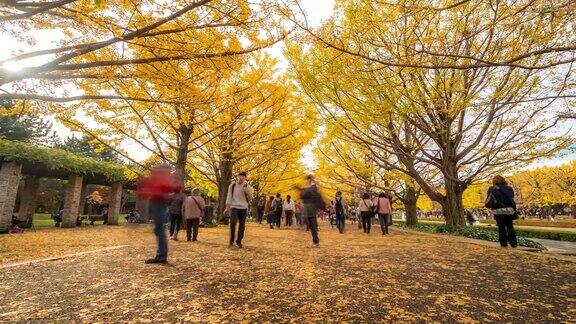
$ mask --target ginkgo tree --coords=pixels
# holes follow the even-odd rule
[[[19,43],[33,46],[37,39],[35,31],[52,30],[57,37],[57,44],[52,48],[15,52],[0,63],[18,67],[18,69],[0,69],[0,85],[4,91],[0,94],[0,98],[54,102],[74,102],[80,100],[125,100],[164,103],[182,103],[175,98],[144,95],[135,96],[109,91],[86,93],[76,90],[76,82],[89,80],[101,82],[139,78],[137,67],[162,62],[184,62],[189,60],[217,58],[240,55],[264,48],[286,37],[280,14],[284,5],[275,1],[264,0],[254,3],[244,0],[225,1],[217,0],[205,0],[160,2],[149,0],[135,2],[120,0],[63,0],[47,2],[17,1],[0,2],[0,22],[3,32]]]
[[[273,183],[292,179],[298,183],[304,176],[303,168],[299,162],[301,149],[311,140],[315,130],[316,119],[313,107],[305,102],[287,76],[275,70],[276,62],[267,55],[253,56],[253,61],[224,84],[221,90],[225,93],[222,97],[225,102],[213,101],[218,106],[225,107],[221,112],[197,127],[196,132],[197,139],[194,145],[197,149],[190,161],[196,175],[203,177],[217,187],[221,210],[225,199],[226,193],[235,171],[243,170],[250,174],[250,181],[257,183],[261,192],[270,192],[273,188],[280,189]]]
[[[429,198],[441,205],[448,225],[461,226],[465,224],[462,196],[465,189],[477,179],[518,167],[539,157],[552,155],[574,142],[556,117],[555,103],[570,97],[574,89],[571,61],[560,64],[551,64],[548,56],[534,56],[523,62],[537,68],[507,64],[476,66],[475,61],[482,57],[491,63],[513,55],[516,49],[552,42],[566,41],[565,29],[569,27],[565,19],[569,12],[560,18],[548,17],[553,23],[548,24],[539,16],[530,14],[531,19],[514,20],[520,25],[510,29],[489,23],[493,18],[491,13],[500,15],[500,11],[513,12],[506,4],[499,4],[496,9],[487,5],[472,6],[476,1],[441,11],[417,10],[409,4],[422,5],[426,1],[413,1],[399,5],[388,3],[369,3],[360,2],[338,2],[335,15],[310,36],[311,46],[308,50],[295,46],[289,53],[300,84],[310,98],[331,117],[332,121],[344,126],[353,137],[395,156],[397,167],[411,177]],[[335,39],[341,44],[362,53],[370,53],[414,63],[417,59],[436,67],[387,65],[344,52],[317,39],[318,35]],[[468,57],[471,66],[462,66],[463,57]],[[429,172],[422,173],[416,165],[424,165]],[[485,32],[476,31],[477,26],[485,26]],[[419,49],[429,54],[414,55]],[[492,47],[499,43],[499,51]],[[411,145],[405,145],[408,137]]]
[[[353,135],[354,129],[345,128],[346,122],[342,120],[335,124],[324,126],[330,130],[324,132],[322,137],[319,141],[316,149],[319,166],[319,178],[334,191],[338,190],[347,193],[354,201],[360,193],[371,192],[377,193],[382,192],[388,193],[393,199],[396,208],[405,209],[407,224],[417,224],[417,204],[421,191],[416,182],[401,169],[402,165],[398,163],[394,155],[382,149],[377,145],[371,145],[368,140],[360,140]],[[421,175],[429,171],[424,169],[418,169]]]

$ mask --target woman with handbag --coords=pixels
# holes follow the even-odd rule
[[[490,187],[487,194],[487,198],[485,203],[485,207],[491,209],[498,227],[499,239],[501,247],[507,247],[509,243],[514,249],[517,245],[517,240],[515,231],[513,225],[513,220],[517,218],[517,214],[516,205],[514,199],[514,192],[512,187],[508,185],[505,179],[501,175],[497,175],[492,179],[493,186]]]
[[[198,230],[201,219],[203,216],[206,205],[204,199],[200,194],[200,190],[196,188],[192,191],[192,195],[187,197],[182,205],[182,214],[186,221],[186,227],[187,241],[197,241]]]
[[[362,226],[364,233],[370,234],[371,226],[371,220],[374,213],[373,208],[373,203],[368,193],[364,193],[360,202],[358,208],[362,222]]]
[[[381,192],[375,200],[374,204],[375,208],[374,208],[380,224],[382,235],[386,235],[389,234],[388,227],[388,219],[391,212],[391,205],[389,199],[384,192]]]

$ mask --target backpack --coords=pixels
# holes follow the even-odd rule
[[[232,196],[234,195],[235,185],[236,187],[236,183],[235,181],[232,185],[231,189],[232,195]],[[244,191],[244,196],[247,203],[251,203],[250,202],[246,193]]]
[[[282,200],[280,199],[275,199],[274,205],[275,207],[274,209],[276,213],[282,212],[283,206]]]
[[[338,199],[339,198],[336,198],[335,209],[336,213],[344,213],[344,209],[342,203],[342,198]]]

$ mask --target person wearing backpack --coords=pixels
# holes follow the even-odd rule
[[[295,188],[300,190],[300,197],[303,203],[302,211],[303,215],[307,222],[309,229],[311,233],[313,242],[312,247],[319,247],[318,224],[317,218],[318,210],[322,210],[325,209],[326,205],[319,191],[312,175],[308,175],[306,178],[307,183],[307,187],[303,188],[295,187]]]
[[[384,192],[381,192],[377,198],[375,198],[374,204],[374,208],[378,218],[382,232],[382,235],[386,235],[389,234],[388,227],[388,219],[391,212],[391,205],[389,199]]]
[[[273,203],[274,222],[278,229],[279,227],[280,229],[283,207],[283,201],[280,193],[277,193]]]
[[[182,205],[182,214],[186,222],[186,229],[187,241],[197,241],[198,232],[199,226],[201,220],[204,215],[204,211],[206,206],[205,201],[200,194],[200,189],[194,188],[191,196],[186,197]]]
[[[335,217],[336,225],[340,233],[343,234],[345,225],[345,212],[346,204],[341,192],[339,191],[338,191],[334,200],[334,204],[333,208],[335,213]]]
[[[292,225],[292,220],[294,216],[294,212],[295,208],[294,201],[292,200],[290,195],[287,195],[283,205],[284,216],[285,218],[285,223],[287,227],[291,227]]]
[[[246,172],[240,172],[236,177],[236,181],[229,185],[226,202],[226,208],[224,212],[230,214],[230,234],[229,247],[233,247],[235,242],[238,248],[243,248],[242,241],[244,235],[245,225],[249,204],[253,197],[253,190],[246,180],[247,175]],[[238,231],[236,237],[236,225],[238,222]]]
[[[370,234],[371,226],[371,220],[374,214],[373,208],[374,206],[369,194],[368,193],[364,193],[360,202],[358,208],[362,222],[362,226],[364,233]]]
[[[512,187],[508,185],[504,177],[497,175],[492,180],[493,185],[488,189],[485,207],[491,209],[498,227],[499,236],[499,240],[501,247],[507,247],[509,243],[513,248],[517,247],[517,239],[512,220],[517,219],[517,213],[516,204],[514,200],[514,191]]]

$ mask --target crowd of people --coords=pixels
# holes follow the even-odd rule
[[[297,225],[311,233],[312,247],[317,247],[321,244],[318,232],[318,219],[327,219],[332,227],[336,227],[340,233],[344,234],[347,218],[353,224],[358,220],[358,225],[366,234],[370,234],[373,220],[377,218],[383,236],[389,233],[388,227],[392,221],[391,198],[384,193],[373,196],[368,193],[363,194],[357,204],[348,204],[340,191],[336,192],[335,197],[327,204],[323,198],[312,175],[307,175],[305,187],[294,187],[299,193],[297,200],[289,194],[284,197],[279,193],[266,199],[259,197],[255,217],[257,222],[261,224],[266,221],[271,229]],[[149,212],[154,224],[154,230],[158,243],[156,255],[145,263],[167,263],[168,249],[164,225],[167,213],[170,220],[170,239],[177,240],[179,229],[185,224],[187,241],[197,241],[199,225],[206,208],[206,203],[199,189],[188,191],[183,188],[168,166],[156,166],[150,176],[139,183],[137,192],[140,198],[150,201]],[[512,221],[518,218],[519,214],[514,201],[514,191],[502,176],[494,176],[493,185],[488,191],[485,206],[497,222],[501,247],[517,247],[517,241]],[[243,240],[246,229],[246,222],[254,196],[254,190],[249,184],[246,172],[240,172],[228,188],[224,213],[229,216],[230,235],[228,244],[230,248],[243,248]],[[477,220],[477,214],[468,211],[466,216],[471,223]]]

